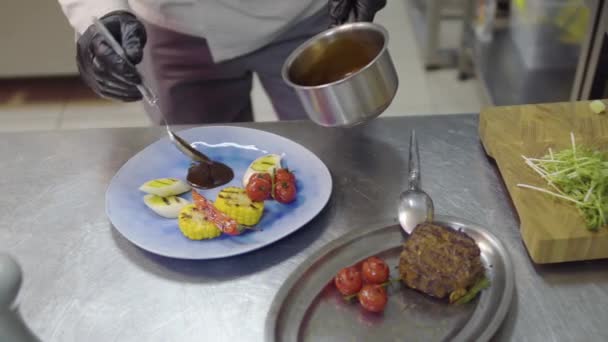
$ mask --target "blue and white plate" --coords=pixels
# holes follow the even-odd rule
[[[167,137],[150,145],[128,161],[112,179],[106,194],[106,212],[113,225],[128,240],[147,251],[164,256],[185,259],[210,259],[228,257],[248,252],[268,245],[292,233],[312,220],[324,207],[328,201],[332,190],[332,180],[328,169],[320,159],[301,145],[278,135],[254,129],[226,126],[209,126],[180,131],[182,137],[211,158],[224,163],[233,169],[235,176],[231,183],[216,189],[200,191],[207,199],[214,200],[221,188],[228,186],[242,186],[243,175],[251,162],[262,155],[273,153],[283,156],[282,165],[294,171],[297,181],[297,198],[293,203],[286,205],[266,200],[264,214],[257,226],[262,231],[249,231],[239,236],[222,236],[213,240],[193,241],[183,236],[178,227],[176,219],[167,219],[159,216],[145,206],[143,199],[144,193],[138,190],[143,183],[156,178],[172,177],[185,180],[190,161],[173,146]],[[191,201],[191,196],[188,192],[181,196]]]

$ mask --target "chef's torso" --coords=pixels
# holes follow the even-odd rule
[[[184,33],[206,38],[214,59],[219,61],[235,57],[252,51],[270,42],[290,26],[322,9],[326,5],[328,0],[128,0],[133,11],[144,19],[152,23]]]
[[[128,9],[143,19],[151,23],[183,33],[206,38],[215,61],[221,61],[248,53],[268,43],[298,22],[323,9],[329,0],[102,0],[58,0],[72,25],[81,33],[90,25],[90,16],[101,16],[113,10]]]

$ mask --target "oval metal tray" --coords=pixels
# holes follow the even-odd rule
[[[493,234],[474,224],[454,217],[436,216],[436,223],[457,229],[461,229],[475,240],[480,248],[481,257],[492,285],[471,302],[463,305],[449,305],[444,301],[435,299],[399,284],[393,284],[388,289],[389,301],[384,312],[380,314],[365,312],[356,301],[349,303],[345,302],[333,285],[333,277],[343,267],[354,264],[374,254],[381,257],[391,266],[391,278],[398,275],[396,268],[403,243],[407,236],[398,225],[355,231],[333,241],[298,267],[279,290],[272,303],[266,323],[265,337],[267,341],[387,341],[404,340],[413,341],[486,341],[492,337],[504,319],[511,303],[514,289],[514,276],[511,260],[502,243]]]

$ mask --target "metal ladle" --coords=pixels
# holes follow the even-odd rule
[[[185,155],[194,161],[210,164],[214,163],[212,160],[202,153],[194,148],[182,138],[171,130],[164,116],[161,115],[164,124],[170,139],[175,146]],[[97,18],[93,18],[93,22],[96,27],[104,37],[106,41],[117,54],[128,64],[132,66],[134,70],[136,70],[135,66],[130,62],[121,46],[101,21]],[[155,108],[159,109],[158,103],[158,99],[148,86],[142,82],[143,83],[135,85],[142,95],[142,96],[149,104]]]
[[[420,188],[420,162],[418,146],[416,136],[413,130],[410,137],[409,160],[409,183],[408,190],[401,193],[398,208],[398,217],[401,227],[410,235],[418,224],[429,221],[432,221],[434,212],[433,202],[429,195]]]
[[[197,164],[193,164],[188,171],[187,181],[191,186],[203,189],[208,189],[226,184],[232,180],[234,176],[232,169],[226,165],[222,163],[214,161],[199,151],[194,148],[186,141],[171,130],[167,122],[158,105],[158,99],[148,86],[143,81],[143,77],[140,76],[142,83],[136,85],[142,96],[151,106],[158,109],[161,114],[162,119],[169,137],[174,146],[181,152]],[[107,42],[116,53],[137,72],[136,68],[129,60],[121,46],[101,21],[94,17],[93,22],[99,31],[104,37]],[[204,183],[197,183],[202,179]],[[190,178],[192,174],[195,178]],[[205,176],[200,179],[200,175]]]

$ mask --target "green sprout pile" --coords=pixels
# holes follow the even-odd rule
[[[526,164],[546,181],[549,189],[542,188],[525,184],[518,184],[519,187],[531,189],[574,203],[583,216],[589,230],[595,231],[608,223],[608,157],[605,153],[585,147],[577,147],[573,133],[571,133],[571,148],[565,149],[555,153],[550,149],[548,154],[539,159],[522,156]]]

